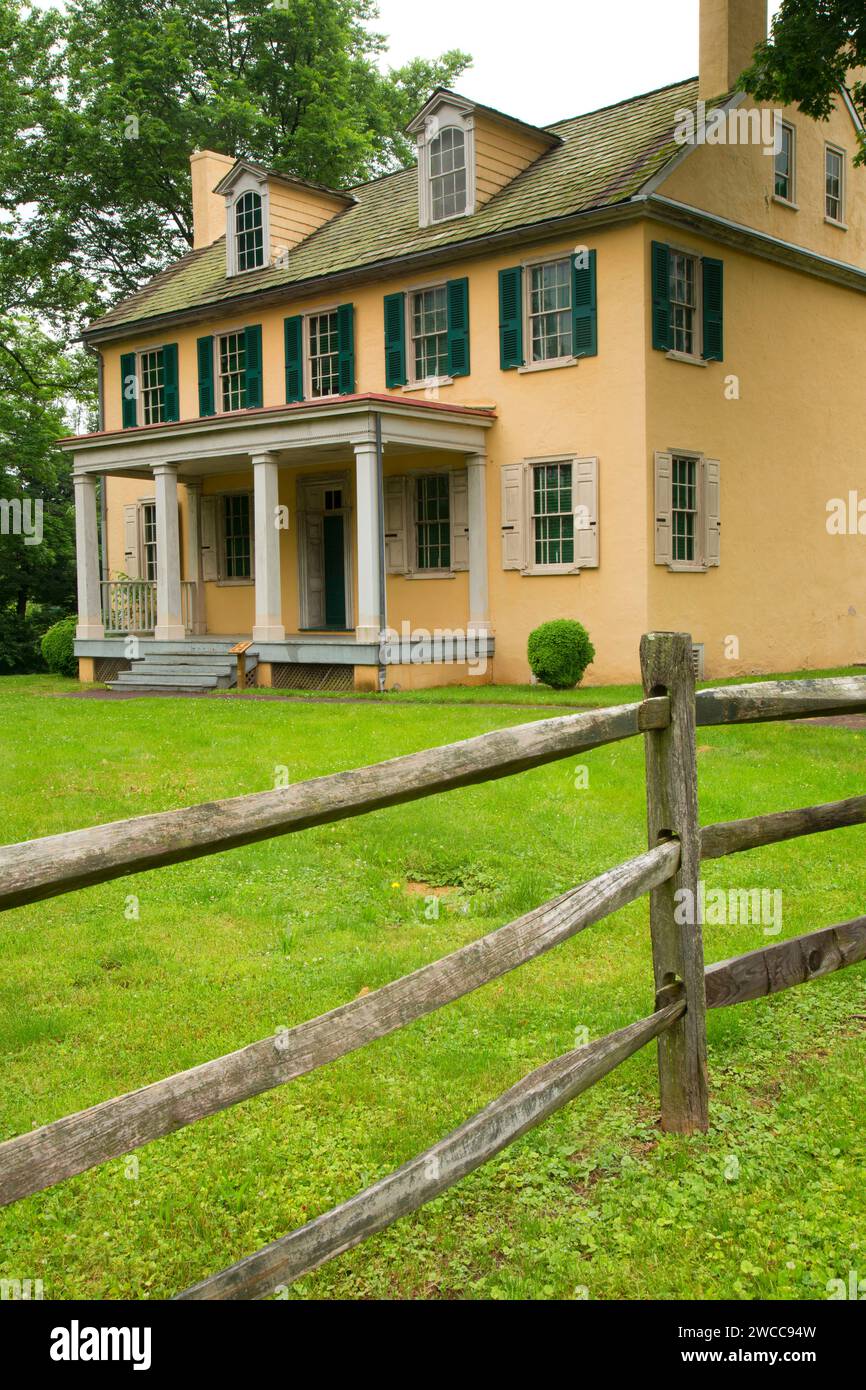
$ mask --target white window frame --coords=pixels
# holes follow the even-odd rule
[[[413,576],[419,578],[452,577],[456,572],[453,568],[453,544],[452,525],[454,512],[453,497],[454,470],[431,469],[413,473],[409,480],[408,509],[411,515],[407,519],[410,527],[409,550]],[[448,485],[448,515],[447,519],[449,562],[448,567],[421,567],[419,563],[418,544],[418,528],[420,524],[417,516],[418,486],[421,481],[431,477],[446,477]]]
[[[416,145],[418,165],[419,221],[421,227],[444,225],[448,222],[472,215],[476,209],[475,135],[474,118],[471,105],[467,103],[459,105],[451,98],[426,114],[422,128],[416,132]],[[464,151],[466,171],[466,205],[463,210],[444,218],[434,219],[432,209],[432,198],[430,164],[430,145],[440,132],[449,127],[460,128],[464,137]]]
[[[409,392],[425,390],[430,388],[453,384],[453,378],[448,374],[423,378],[415,377],[415,358],[413,328],[413,310],[412,305],[414,296],[429,291],[440,289],[446,290],[446,356],[447,352],[447,280],[438,280],[433,282],[426,282],[408,287],[404,293],[404,336],[406,347],[406,359],[407,381],[402,389]]]
[[[220,343],[222,336],[238,335],[243,339],[245,328],[230,327],[213,331],[212,338],[213,355],[214,405],[216,414],[224,414],[246,409],[246,389],[245,385],[246,363],[244,369],[244,404],[236,407],[223,407]]]
[[[694,295],[692,341],[692,352],[674,347],[670,349],[667,355],[673,359],[692,363],[697,362],[705,365],[702,355],[703,347],[703,306],[702,302],[703,290],[702,255],[689,248],[670,245],[671,269],[669,287],[669,300],[671,307],[671,336],[673,341],[674,333],[673,312],[674,300],[672,292],[673,274],[672,265],[674,256],[684,256],[694,262],[695,269],[694,280]]]
[[[669,568],[674,571],[703,571],[707,569],[701,539],[706,523],[705,471],[703,467],[704,455],[691,450],[671,450],[671,539],[671,561]],[[692,560],[675,560],[673,555],[674,543],[674,485],[673,467],[677,460],[693,463],[695,468],[695,501],[693,546],[694,552]]]
[[[798,210],[797,199],[797,133],[796,128],[791,122],[783,121],[780,124],[782,132],[787,131],[790,137],[789,182],[789,196],[786,197],[776,192],[775,182],[776,178],[775,155],[774,158],[772,174],[773,180],[773,200],[783,206]]]
[[[308,401],[312,400],[319,401],[339,399],[339,354],[337,354],[337,390],[331,394],[326,396],[313,395],[311,340],[310,335],[310,321],[314,318],[319,318],[325,315],[337,314],[340,305],[332,304],[310,309],[303,314],[302,333],[303,368],[304,386],[304,398]]]
[[[523,261],[522,290],[523,298],[522,311],[524,354],[524,363],[517,371],[521,373],[533,372],[577,365],[579,361],[572,352],[561,357],[532,361],[531,356],[532,341],[531,334],[531,271],[540,267],[566,262],[571,273],[571,252],[567,251],[559,255],[546,255]],[[572,349],[574,345],[573,339],[574,329],[574,305],[571,301],[569,311],[571,317]],[[570,299],[574,291],[570,286]]]
[[[824,151],[824,177],[823,181],[824,219],[827,224],[847,230],[846,221],[846,196],[847,192],[846,153],[844,149],[830,142],[825,142]],[[828,206],[828,158],[830,154],[836,155],[839,160],[840,169],[839,178],[840,189],[839,196],[839,208],[840,214],[838,218],[831,216],[827,210]]]
[[[575,558],[572,562],[548,563],[537,563],[535,557],[534,473],[536,468],[553,465],[570,464],[572,471],[572,501],[574,496],[575,470],[579,455],[565,454],[550,457],[526,459],[524,463],[524,481],[523,494],[525,549],[526,563],[523,573],[529,576],[579,574],[581,569]],[[577,555],[577,546],[574,542],[574,554]]]
[[[137,503],[139,538],[139,568],[141,572],[140,578],[146,582],[156,582],[158,561],[156,533],[156,501],[155,497],[140,498]],[[147,511],[153,508],[154,534],[153,542],[147,542],[147,525],[146,521]],[[148,544],[153,545],[153,579],[147,574],[148,566]]]
[[[137,402],[141,418],[138,423],[142,425],[147,423],[154,424],[166,423],[165,410],[165,371],[164,344],[152,347],[144,347],[135,350],[136,360],[136,382]],[[145,421],[145,393],[143,373],[143,357],[149,354],[162,354],[162,388],[162,399],[159,420]]]
[[[239,176],[229,192],[225,195],[226,213],[226,230],[227,276],[232,277],[250,274],[268,267],[271,261],[270,247],[269,191],[266,177],[245,169]],[[262,265],[241,270],[238,265],[237,246],[235,227],[235,206],[242,196],[247,191],[255,192],[261,197],[263,252]]]
[[[254,494],[249,488],[235,488],[208,495],[216,498],[217,571],[217,584],[221,587],[252,587],[255,582],[255,535]],[[250,577],[228,577],[226,573],[226,550],[225,499],[234,496],[247,496],[249,500],[250,530]]]

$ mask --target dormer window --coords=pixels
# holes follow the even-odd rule
[[[238,273],[260,267],[265,263],[264,244],[264,224],[262,198],[258,192],[247,190],[238,197],[234,207],[234,228],[236,267]]]
[[[431,221],[438,222],[467,212],[466,142],[463,130],[454,126],[448,126],[437,134],[429,146],[429,165]]]

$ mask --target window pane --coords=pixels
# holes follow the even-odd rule
[[[689,563],[694,562],[696,555],[695,543],[697,511],[697,462],[693,459],[674,457],[672,461],[672,557],[674,561]]]
[[[535,565],[574,564],[574,520],[572,504],[572,466],[569,462],[536,466],[533,470],[533,524]]]
[[[155,503],[145,503],[142,508],[142,537],[144,557],[143,577],[147,580],[152,582],[156,580],[157,574],[156,529],[156,510]]]
[[[448,474],[436,474],[418,478],[416,486],[416,517],[417,561],[418,569],[450,569],[450,480]]]
[[[463,132],[455,127],[448,127],[439,133],[430,144],[430,178],[431,214],[434,221],[460,214],[466,211],[466,188],[465,143]]]
[[[828,149],[826,153],[826,216],[837,221],[842,221],[842,193],[843,163],[841,153]]]
[[[569,261],[558,261],[531,268],[529,282],[529,306],[531,361],[553,360],[570,356],[573,351],[571,305],[571,270]]]
[[[792,190],[792,167],[793,135],[790,127],[783,125],[781,129],[781,147],[775,158],[775,195],[790,201]]]
[[[697,258],[683,253],[673,252],[670,261],[670,284],[672,340],[674,350],[690,355],[695,355],[697,351],[696,334],[696,300]]]
[[[243,333],[238,332],[221,335],[218,340],[218,353],[221,409],[224,411],[246,408],[246,379],[245,342]]]
[[[447,376],[448,367],[447,334],[447,294],[444,285],[412,294],[410,306],[414,361],[414,380],[422,381],[432,377]]]
[[[142,403],[144,424],[161,423],[165,418],[164,371],[164,354],[162,349],[141,352],[140,357],[140,391]]]
[[[237,265],[239,272],[264,265],[262,198],[258,193],[247,191],[240,197],[235,207],[235,226]]]
[[[224,573],[226,578],[250,578],[252,573],[251,562],[250,500],[248,493],[224,496]]]
[[[309,348],[311,371],[311,388],[313,397],[323,397],[339,394],[339,357],[338,353],[339,341],[338,316],[335,311],[323,314],[309,316]]]

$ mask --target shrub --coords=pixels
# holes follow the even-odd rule
[[[71,615],[56,623],[46,631],[42,639],[42,655],[49,670],[57,675],[76,676],[78,667],[73,647],[77,620],[75,616]]]
[[[530,668],[538,680],[555,689],[573,688],[580,682],[586,669],[595,658],[595,650],[587,632],[580,622],[570,619],[556,619],[542,624],[529,635],[527,652]]]

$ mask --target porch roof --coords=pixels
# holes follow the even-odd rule
[[[251,453],[272,452],[278,456],[303,451],[308,462],[343,455],[357,445],[374,443],[377,420],[381,422],[382,448],[404,452],[435,450],[468,454],[484,454],[486,430],[496,421],[495,407],[462,405],[364,392],[331,400],[256,408],[198,418],[67,437],[59,441],[62,448],[73,454],[75,472],[138,474],[161,462],[178,463],[180,476],[194,476],[247,461]]]

